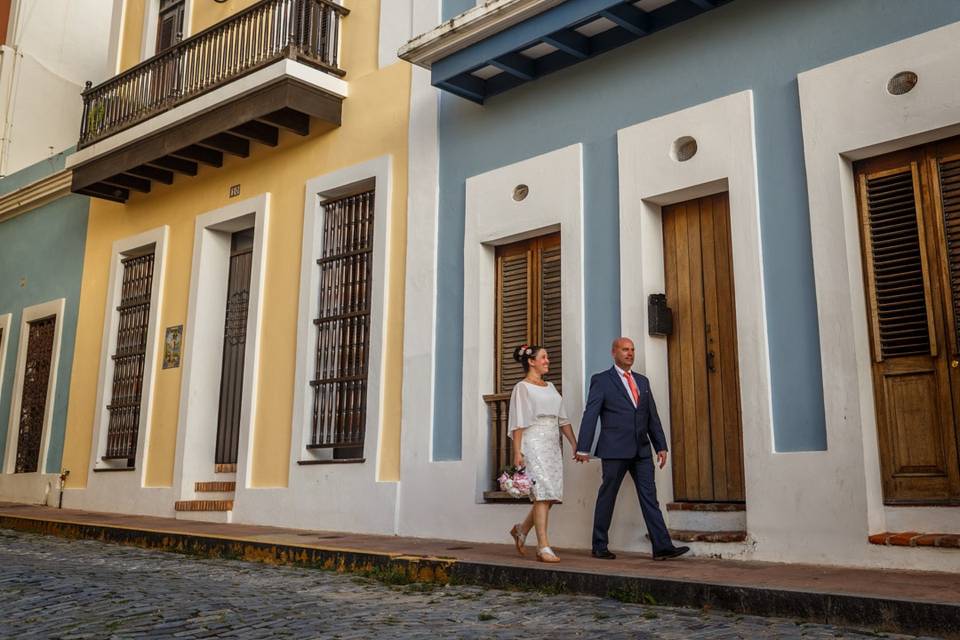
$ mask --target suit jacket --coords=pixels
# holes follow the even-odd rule
[[[648,379],[640,374],[631,371],[639,393],[639,401],[636,409],[615,367],[592,376],[588,396],[579,431],[577,452],[590,452],[599,418],[601,428],[595,454],[598,458],[625,459],[652,457],[650,445],[657,451],[667,451],[667,444]]]

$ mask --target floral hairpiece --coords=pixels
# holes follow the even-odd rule
[[[519,351],[520,355],[529,357],[533,355],[532,349],[528,345],[524,344],[519,346]]]

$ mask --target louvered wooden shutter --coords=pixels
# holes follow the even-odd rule
[[[540,255],[540,293],[541,303],[540,308],[541,340],[543,346],[547,349],[550,359],[550,370],[546,378],[553,382],[557,389],[562,393],[562,333],[561,310],[561,256],[559,235],[544,238],[541,244],[542,248]]]
[[[533,289],[531,280],[532,252],[527,242],[502,248],[497,257],[497,316],[496,355],[497,371],[496,388],[498,393],[508,392],[516,382],[525,376],[520,364],[513,360],[513,351],[518,345],[530,342],[531,304]]]
[[[495,385],[498,393],[508,393],[517,381],[524,377],[522,366],[513,359],[513,351],[520,344],[540,344],[547,349],[550,359],[550,371],[546,377],[560,390],[562,369],[561,280],[560,234],[552,234],[500,247],[496,254],[497,275],[496,332],[496,378]]]
[[[926,268],[925,243],[920,215],[920,190],[917,164],[913,162],[904,167],[861,176],[860,185],[864,214],[862,218],[869,298],[872,303],[873,345],[874,357],[877,362],[889,358],[930,354],[933,346],[933,326],[929,301],[929,283]]]
[[[960,158],[939,161],[939,183],[945,244],[946,278],[950,292],[950,311],[952,315],[955,344],[960,346]]]

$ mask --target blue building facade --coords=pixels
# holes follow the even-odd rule
[[[662,502],[735,503],[742,519],[690,524],[674,511],[670,528],[742,529],[749,547],[703,544],[697,549],[729,555],[897,565],[901,556],[878,556],[867,544],[868,534],[886,530],[960,530],[957,511],[927,507],[955,503],[955,489],[893,487],[906,464],[887,434],[910,436],[911,418],[878,416],[897,402],[875,404],[872,377],[882,376],[865,350],[883,334],[882,302],[869,297],[881,281],[863,280],[856,196],[869,158],[955,136],[960,96],[948,86],[954,75],[919,53],[946,62],[947,52],[936,49],[956,32],[960,6],[951,0],[669,1],[475,2],[444,0],[442,25],[407,44],[400,56],[428,69],[440,95],[437,136],[439,187],[436,227],[435,345],[431,394],[431,468],[478,470],[474,501],[490,514],[498,507],[485,503],[483,474],[498,446],[486,423],[507,368],[500,359],[508,314],[507,265],[510,247],[548,233],[560,233],[563,257],[562,378],[568,403],[581,408],[590,374],[610,367],[610,341],[626,332],[638,345],[637,369],[652,377],[661,414],[673,425],[673,475],[658,476]],[[944,426],[944,447],[931,475],[957,476],[957,409],[947,402],[931,420]],[[726,428],[740,420],[739,446],[701,445],[699,476],[690,459],[691,434]],[[706,358],[707,375],[728,376],[735,390],[682,380],[691,358]],[[665,293],[675,318],[673,334],[653,328],[649,295]],[[574,501],[580,521],[588,521],[593,471],[569,471],[586,486]],[[744,479],[701,494],[705,463],[717,475],[742,473]],[[708,235],[706,207],[729,210],[727,235]],[[706,327],[707,336],[684,342],[694,298],[707,309],[692,331]],[[809,528],[801,545],[783,530],[785,509]],[[717,397],[738,398],[738,416],[715,419]],[[676,260],[695,251],[701,274],[692,280]],[[529,319],[529,339],[548,341],[546,321]],[[944,373],[940,395],[960,394],[960,382]],[[585,522],[560,535],[586,544]],[[700,211],[696,242],[687,217],[691,205]],[[710,334],[712,321],[732,325],[726,338]],[[845,220],[845,247],[829,224]],[[575,202],[568,217],[544,212]],[[731,266],[723,263],[725,237],[729,237]],[[944,286],[944,327],[952,298]],[[715,367],[714,357],[726,348],[726,364]],[[828,147],[849,134],[851,146]],[[902,93],[896,84],[906,76],[910,87]],[[640,524],[637,513],[623,531]]]
[[[0,222],[0,365],[0,449],[4,463],[0,481],[0,497],[37,503],[54,499],[58,490],[57,478],[61,468],[69,385],[73,356],[89,199],[69,193],[70,173],[64,171],[64,154],[59,154],[0,180],[0,201],[5,204]]]

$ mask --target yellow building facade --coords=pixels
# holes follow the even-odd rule
[[[323,526],[359,493],[371,498],[385,516],[347,524],[358,530],[389,531],[399,483],[407,188],[411,69],[393,55],[405,35],[394,26],[410,16],[407,0],[353,0],[335,4],[324,0],[122,0],[114,11],[116,77],[86,93],[85,129],[74,165],[74,191],[95,196],[89,216],[63,466],[69,472],[63,506],[214,520]],[[153,271],[143,318],[142,372],[132,412],[139,412],[133,435],[117,457],[117,390],[122,380],[127,272],[148,251]],[[231,400],[225,397],[232,283],[228,261],[245,233],[253,256],[240,353],[242,364]],[[317,308],[330,293],[331,271],[345,264],[366,274],[339,284],[367,297],[366,330],[328,332],[323,322],[352,322]],[[328,262],[340,209],[356,235],[361,225],[353,206],[370,209],[372,245],[366,264],[358,240],[342,263]],[[315,443],[328,393],[363,417],[319,444]],[[225,404],[233,401],[236,463],[219,463]],[[336,365],[321,376],[320,363],[332,350],[363,365]],[[165,94],[165,104],[144,109],[139,97]],[[348,380],[334,390],[324,377]],[[358,194],[370,194],[367,205],[356,205]]]

